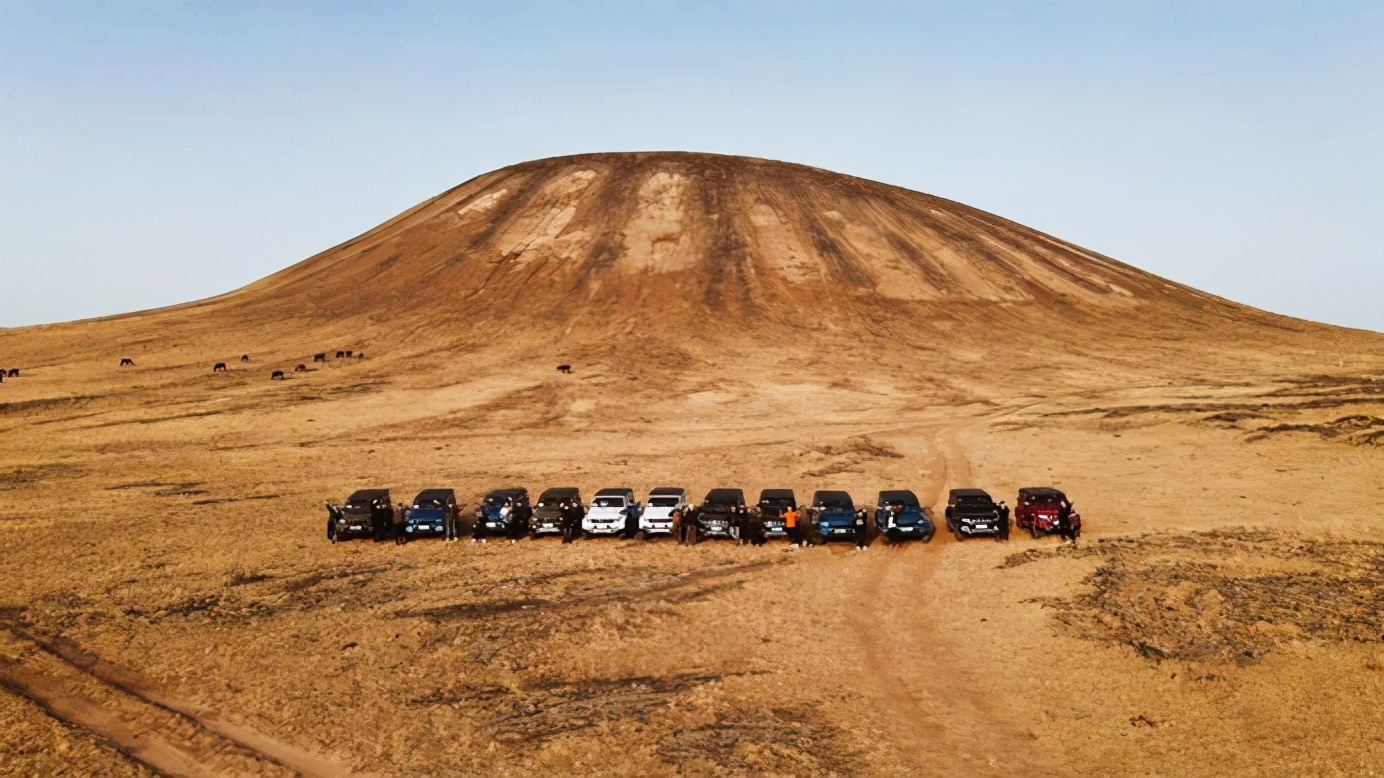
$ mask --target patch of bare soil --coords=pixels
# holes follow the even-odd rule
[[[1100,565],[1082,581],[1088,589],[1072,597],[1038,598],[1070,633],[1084,638],[1128,645],[1149,659],[1254,662],[1289,641],[1384,643],[1384,543],[1309,539],[1287,532],[1245,529],[1182,534],[1154,534],[1101,540],[1078,548],[1061,547],[1055,552],[1032,549],[1005,559],[1004,566],[1012,567],[1054,556],[1100,558]]]

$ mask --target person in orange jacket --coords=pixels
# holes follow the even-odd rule
[[[790,505],[782,514],[784,521],[785,531],[790,542],[796,544],[801,544],[801,540],[798,528],[798,523],[799,515],[797,509]]]

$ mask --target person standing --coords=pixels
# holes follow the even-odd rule
[[[1071,521],[1072,504],[1065,500],[1059,504],[1056,520],[1056,526],[1060,540],[1066,541],[1070,541],[1075,544],[1075,538],[1072,532]]]
[[[444,537],[446,542],[453,542],[456,537],[456,528],[457,516],[459,509],[455,503],[444,505]]]
[[[629,503],[624,510],[624,524],[623,535],[625,540],[631,540],[635,538],[638,532],[639,524],[639,506],[635,503]]]
[[[864,551],[868,545],[868,522],[866,513],[864,509],[860,509],[855,512],[856,548],[859,551]]]
[[[404,529],[405,525],[406,509],[403,503],[398,503],[394,512],[393,532],[396,545],[403,545],[407,541]]]
[[[573,501],[564,505],[562,509],[563,525],[563,543],[570,543],[576,539],[581,530],[582,512],[580,505]]]
[[[694,506],[689,508],[684,517],[683,522],[683,533],[679,541],[685,545],[695,545],[697,538],[697,534],[701,513],[700,507]]]
[[[327,537],[331,543],[335,544],[336,540],[336,530],[338,521],[340,514],[337,508],[329,503],[325,504],[329,514],[327,526]]]
[[[790,543],[796,545],[800,545],[800,537],[798,531],[798,521],[799,515],[795,506],[789,505],[782,515],[784,520],[785,532]]]
[[[762,515],[758,509],[747,509],[745,520],[746,530],[749,543],[754,546],[764,546],[767,540],[764,531],[764,525]]]
[[[1010,524],[1010,509],[1004,501],[1001,501],[998,506],[997,511],[999,518],[999,527],[998,536],[1000,540],[1005,541],[1009,540]]]
[[[670,515],[672,526],[672,535],[676,540],[678,544],[682,544],[683,520],[683,509],[680,507],[675,507]]]
[[[506,527],[506,533],[511,545],[515,544],[528,532],[532,511],[526,501],[520,500],[513,503],[509,512]]]

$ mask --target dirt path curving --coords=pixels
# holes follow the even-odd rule
[[[21,659],[0,663],[0,685],[36,703],[54,718],[90,732],[112,745],[116,750],[161,774],[176,776],[207,776],[233,774],[298,775],[308,778],[334,778],[351,775],[348,769],[330,760],[278,740],[245,725],[228,721],[219,714],[199,709],[158,692],[129,671],[109,663],[60,638],[41,637],[13,624],[4,628],[4,640],[16,647]]]

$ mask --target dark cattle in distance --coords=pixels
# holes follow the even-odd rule
[[[8,377],[20,377],[20,370],[16,368],[14,369],[9,369],[7,372]]]
[[[299,364],[295,367],[294,372],[306,372],[308,368],[307,368],[305,364]]]
[[[313,356],[313,362],[326,362],[326,353],[318,353]]]
[[[345,356],[345,352],[341,350],[338,350],[335,355],[335,358],[339,359],[344,357]]]
[[[241,356],[240,361],[245,362],[251,361],[250,360],[249,356],[250,355],[246,354]]]
[[[228,369],[226,363],[222,362],[217,362],[213,368],[213,372],[224,372]]]
[[[364,359],[366,355],[362,352],[361,352],[356,355],[358,359]]]
[[[280,370],[276,370],[271,373],[271,380],[284,380],[285,376],[284,371]]]
[[[134,366],[135,364],[133,360],[128,358],[122,358],[120,362],[120,366]]]
[[[556,369],[560,372],[566,374],[570,374],[572,371],[571,365],[567,364],[558,365]]]
[[[353,351],[351,350],[346,350],[345,353],[345,357],[349,358],[353,356]]]

